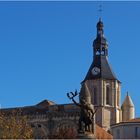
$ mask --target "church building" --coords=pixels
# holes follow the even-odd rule
[[[126,131],[129,128],[133,126],[133,130],[137,137],[135,138],[140,138],[140,119],[135,119],[135,108],[131,98],[128,93],[121,107],[120,101],[121,95],[121,83],[113,71],[109,62],[109,56],[108,52],[109,46],[104,34],[104,26],[103,22],[100,18],[96,26],[97,30],[97,34],[95,40],[93,41],[93,45],[91,49],[93,49],[93,59],[88,71],[85,77],[81,83],[80,95],[84,94],[89,95],[88,98],[94,106],[94,109],[97,110],[95,116],[95,134],[96,138],[125,138],[125,133],[121,134],[122,131]],[[62,129],[66,130],[67,129],[71,130],[77,134],[79,116],[80,114],[80,108],[73,103],[69,104],[56,104],[53,102],[45,100],[33,106],[27,106],[19,108],[14,108],[2,109],[4,112],[9,113],[13,110],[22,110],[22,114],[28,116],[29,123],[30,123],[34,131],[35,138],[58,138],[57,135]],[[134,135],[129,135],[131,136],[126,138],[134,138]],[[104,137],[101,137],[100,134],[104,134]]]

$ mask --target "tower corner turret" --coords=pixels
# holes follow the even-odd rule
[[[122,113],[122,121],[127,121],[135,118],[135,107],[131,98],[128,93],[128,91],[125,99],[121,107]]]

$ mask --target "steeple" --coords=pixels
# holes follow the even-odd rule
[[[93,42],[93,61],[87,74],[84,80],[84,81],[86,80],[97,79],[101,78],[106,79],[117,80],[117,79],[114,73],[113,72],[111,67],[108,62],[108,44],[106,38],[104,36],[104,26],[103,22],[100,18],[96,26],[97,28],[97,34],[96,38]]]
[[[80,94],[85,96],[86,94],[86,99],[90,101],[90,96],[91,98],[91,102],[98,110],[96,116],[96,123],[100,126],[107,130],[110,129],[110,125],[121,121],[121,117],[120,100],[121,83],[120,82],[116,77],[112,70],[112,69],[108,61],[108,44],[104,34],[104,26],[103,22],[100,18],[96,25],[97,31],[96,37],[94,41],[93,42],[93,60],[91,65],[85,78],[82,82],[81,84],[82,86]]]
[[[93,43],[94,57],[94,58],[98,55],[108,56],[108,45],[107,41],[104,36],[104,26],[102,20],[101,22],[101,18],[100,18],[98,23],[97,24],[96,28],[97,26],[97,34],[96,38]]]

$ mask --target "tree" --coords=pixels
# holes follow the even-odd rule
[[[0,113],[0,139],[26,139],[33,138],[33,132],[31,126],[29,125],[27,121],[27,117],[25,116],[18,115],[14,113],[13,113],[9,115],[6,114],[6,116],[4,113]]]

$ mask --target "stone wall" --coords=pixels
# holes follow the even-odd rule
[[[68,104],[64,105],[56,105],[50,106],[48,111],[44,114],[28,115],[28,120],[32,127],[34,132],[34,137],[37,138],[47,138],[51,136],[56,135],[59,131],[60,129],[65,128],[63,129],[71,128],[77,131],[78,127],[78,123],[80,114],[80,111],[78,107],[72,104]]]
[[[136,123],[128,122],[124,122],[126,123],[121,123],[117,125],[117,124],[111,127],[111,132],[113,136],[114,139],[140,139],[140,122],[134,122]]]

